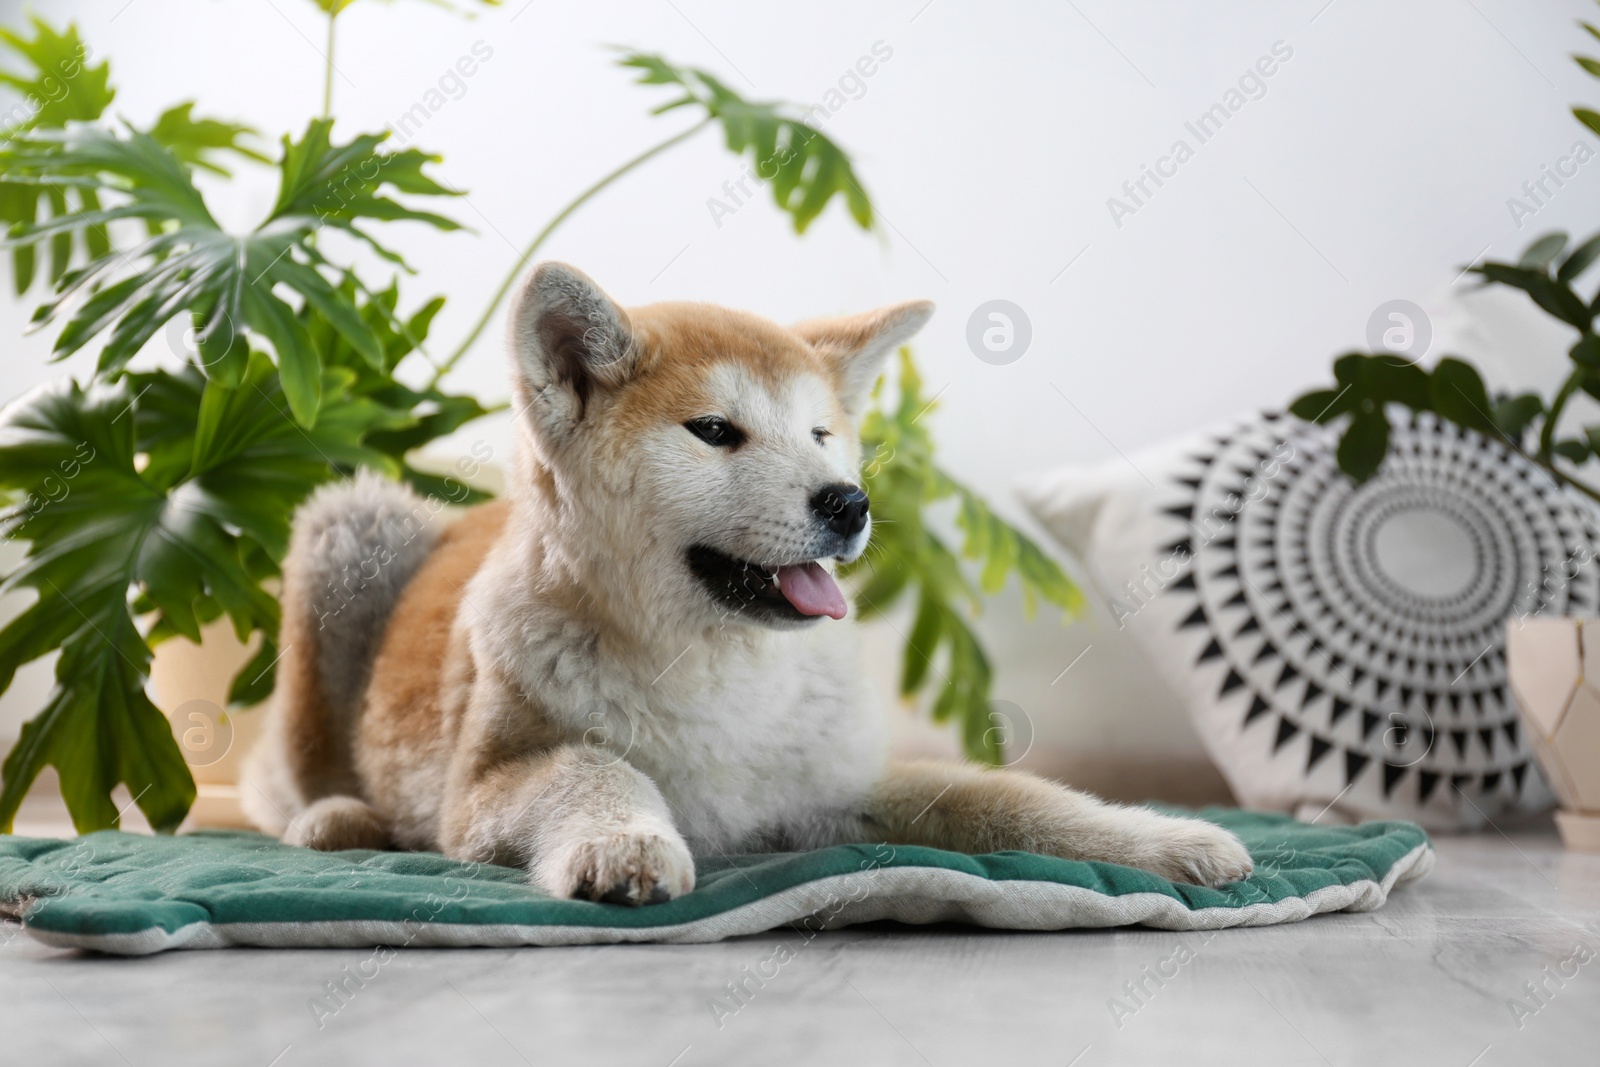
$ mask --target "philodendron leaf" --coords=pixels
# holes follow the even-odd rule
[[[39,129],[60,129],[68,123],[97,120],[114,99],[106,63],[93,64],[91,52],[72,24],[60,32],[41,19],[33,17],[31,38],[0,28],[0,42],[27,65],[23,71],[0,70],[0,83],[15,92],[22,102],[0,119],[0,143]],[[32,225],[45,218],[99,210],[95,190],[62,184],[50,188],[34,182],[0,180],[0,228]],[[61,233],[50,240],[52,282],[62,275],[76,251],[88,256],[102,255],[110,246],[103,226],[84,228],[76,245],[70,232]],[[42,243],[21,241],[11,245],[12,278],[17,295],[26,292],[37,277]]]
[[[152,640],[179,635],[198,641],[203,623],[225,614],[242,640],[258,630],[272,643],[278,626],[278,601],[260,583],[277,568],[260,566],[260,553],[281,560],[294,508],[314,486],[362,463],[393,470],[388,457],[361,444],[367,433],[408,424],[410,417],[348,394],[351,373],[338,367],[326,372],[323,392],[339,400],[312,430],[294,424],[270,359],[256,352],[237,388],[209,382],[195,369],[133,374],[85,389],[70,380],[33,390],[0,412],[0,488],[16,502],[0,516],[0,533],[27,544],[26,556],[0,582],[0,591],[31,590],[36,600],[0,632],[0,690],[8,685],[17,667],[59,648],[56,684],[42,712],[27,725],[4,767],[0,796],[0,827],[8,827],[27,788],[46,764],[56,766],[74,823],[83,832],[117,824],[111,790],[123,782],[157,829],[175,828],[194,796],[192,783],[165,720],[144,694]],[[270,661],[247,666],[234,690],[238,697],[258,696],[270,689]]]
[[[186,517],[169,512],[164,495],[142,479],[136,468],[130,383],[84,389],[69,381],[29,392],[0,413],[0,486],[21,496],[0,521],[6,533],[30,543],[27,557],[0,583],[0,590],[33,589],[37,600],[0,632],[0,688],[8,685],[17,666],[59,648],[55,687],[43,711],[26,725],[0,773],[0,830],[7,831],[27,789],[46,764],[57,767],[69,811],[80,832],[118,825],[117,809],[109,794],[123,782],[155,828],[172,831],[182,819],[194,797],[194,785],[164,718],[143,694],[151,654],[130,612],[128,590],[143,576],[179,565],[185,552],[196,547],[196,531]]]
[[[264,637],[257,651],[231,682],[228,697],[229,706],[237,708],[248,708],[268,700],[272,692],[275,678],[275,667],[280,655],[276,640]]]
[[[981,607],[983,599],[1014,577],[1029,607],[1041,600],[1071,614],[1081,606],[1081,596],[1072,581],[1031,539],[994,513],[983,499],[957,483],[936,465],[927,416],[932,407],[908,350],[901,349],[896,403],[881,403],[867,414],[863,428],[863,483],[873,504],[873,541],[864,557],[839,569],[855,581],[855,610],[864,617],[881,615],[904,597],[915,596],[915,615],[902,652],[901,690],[907,697],[932,687],[934,720],[958,722],[968,757],[993,764],[1002,759],[1001,739],[992,727],[989,704],[993,670],[966,618]],[[977,565],[977,583],[964,572],[961,557],[925,523],[927,505],[952,498],[958,503],[957,524],[963,534],[962,555]]]
[[[467,485],[463,478],[422,473],[407,462],[408,454],[482,416],[489,410],[471,396],[447,393],[437,385],[412,387],[395,378],[395,367],[411,353],[421,352],[433,319],[444,304],[444,297],[434,297],[405,319],[397,313],[398,289],[396,284],[373,294],[359,288],[353,275],[347,274],[337,286],[340,299],[356,307],[363,322],[377,339],[382,357],[376,364],[367,354],[357,350],[323,313],[320,306],[307,305],[300,317],[325,366],[344,370],[351,376],[350,396],[406,416],[405,421],[375,429],[363,437],[364,445],[382,456],[391,475],[396,474],[421,494],[440,497],[456,505],[488,499],[486,494]],[[484,458],[474,451],[468,467]]]
[[[796,233],[802,233],[836,195],[843,199],[852,219],[864,230],[875,224],[872,204],[844,151],[806,119],[804,110],[794,105],[748,100],[706,70],[675,66],[656,54],[629,52],[618,63],[640,71],[639,84],[672,86],[681,94],[655,110],[660,113],[684,107],[696,107],[721,126],[728,149],[736,154],[748,154],[754,176],[769,186],[775,204],[789,216]]]
[[[309,235],[321,224],[344,230],[366,242],[376,253],[399,264],[399,257],[376,240],[360,223],[372,220],[408,220],[424,222],[445,232],[460,229],[459,224],[448,218],[414,208],[392,198],[392,193],[431,196],[453,196],[461,194],[437,183],[422,169],[440,158],[414,149],[383,151],[380,145],[388,134],[364,134],[341,146],[331,141],[332,120],[314,119],[298,141],[283,137],[279,193],[263,229],[286,226]]]
[[[153,139],[167,147],[186,165],[226,177],[230,172],[221,160],[221,154],[226,151],[265,165],[271,160],[243,141],[255,131],[244,125],[208,118],[195,118],[192,113],[194,102],[189,101],[174,106],[163,112],[148,132]]]
[[[25,72],[0,71],[0,82],[22,97],[21,114],[15,109],[8,113],[0,133],[8,136],[25,129],[42,127],[60,129],[70,122],[97,120],[111,103],[116,91],[109,86],[109,68],[105,62],[92,63],[93,55],[74,23],[59,31],[37,16],[30,18],[33,35],[30,39],[8,29],[0,28],[0,42],[28,64]]]
[[[21,180],[80,184],[106,192],[114,203],[100,210],[19,228],[11,239],[25,244],[71,229],[133,218],[144,222],[153,235],[124,254],[106,253],[63,279],[56,299],[36,313],[35,325],[65,318],[54,355],[64,359],[109,329],[96,370],[113,376],[175,316],[196,313],[205,324],[197,345],[200,365],[230,383],[239,380],[246,334],[266,340],[279,361],[287,404],[303,427],[314,425],[322,400],[321,363],[297,311],[281,294],[295,294],[302,308],[311,306],[374,367],[384,364],[383,344],[352,301],[323,276],[328,267],[311,238],[319,226],[333,226],[364,239],[381,254],[398,260],[360,225],[369,220],[410,219],[453,230],[455,222],[404,206],[387,194],[441,195],[448,192],[421,171],[432,158],[412,150],[383,153],[380,136],[366,135],[342,145],[330,141],[330,123],[318,119],[299,142],[285,140],[279,196],[267,221],[243,237],[225,233],[212,217],[180,152],[149,134],[84,126],[39,134],[0,147],[0,165]],[[225,133],[213,129],[196,137],[219,141]],[[196,127],[186,116],[168,126]]]
[[[92,63],[92,51],[71,24],[63,32],[34,17],[31,39],[0,29],[0,42],[24,59],[31,69],[21,74],[0,71],[0,83],[17,91],[23,98],[0,128],[0,141],[35,139],[62,131],[69,123],[91,123],[101,119],[114,98],[106,63]],[[14,234],[11,241],[14,283],[19,294],[27,290],[38,275],[40,251],[49,248],[47,277],[53,284],[60,281],[74,261],[92,261],[109,254],[111,242],[97,184],[78,175],[48,175],[7,168],[7,180],[0,183],[0,221],[27,234],[42,223],[57,223],[31,240]],[[239,142],[249,131],[242,125],[192,117],[192,103],[183,103],[163,113],[148,133],[153,140],[171,149],[186,165],[227,174],[218,157],[228,152],[265,162],[264,158]]]
[[[287,549],[290,517],[301,499],[314,485],[364,465],[394,476],[400,467],[391,457],[365,443],[369,435],[412,425],[413,416],[351,393],[354,376],[347,370],[333,367],[324,372],[323,391],[336,399],[309,432],[293,421],[269,359],[255,352],[244,380],[232,389],[207,381],[191,369],[180,374],[132,375],[136,385],[152,387],[147,403],[140,406],[141,435],[152,440],[164,424],[183,423],[198,430],[202,412],[213,428],[203,440],[197,433],[152,445],[149,466],[182,492],[186,503],[200,508],[263,547],[272,558],[281,560]]]

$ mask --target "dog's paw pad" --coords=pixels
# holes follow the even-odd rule
[[[592,886],[581,887],[578,895],[604,903],[628,906],[665,903],[671,899],[672,895],[665,885],[659,882],[653,884],[647,897],[642,900],[636,899],[637,885],[634,881],[622,881],[612,886],[603,893],[596,895]]]
[[[1248,878],[1253,871],[1253,861],[1241,841],[1230,831],[1205,821],[1189,818],[1165,819],[1148,851],[1132,864],[1153,872],[1173,882],[1216,888]]]
[[[693,889],[695,876],[692,857],[681,838],[660,834],[622,832],[580,842],[556,857],[540,872],[540,880],[554,895],[628,906],[664,903]]]

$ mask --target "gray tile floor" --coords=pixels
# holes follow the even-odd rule
[[[1567,854],[1547,832],[1439,839],[1439,864],[1429,880],[1402,889],[1377,913],[1320,917],[1298,925],[1204,935],[1137,930],[1035,934],[883,926],[842,930],[801,945],[798,934],[775,933],[706,946],[622,946],[509,950],[402,950],[333,1015],[308,1006],[371,951],[194,951],[141,959],[103,958],[45,948],[10,926],[0,927],[0,1064],[269,1065],[396,1063],[684,1066],[719,1063],[1034,1064],[1081,1067],[1143,1063],[1474,1065],[1600,1063],[1600,857]],[[725,987],[768,958],[787,937],[795,954],[735,1012]],[[1178,973],[1135,1001],[1124,988],[1169,958]]]

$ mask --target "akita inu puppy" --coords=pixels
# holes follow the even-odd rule
[[[435,849],[457,858],[522,866],[550,894],[639,905],[671,899],[694,888],[696,855],[886,841],[978,853],[1012,849],[1143,867],[1174,880],[1217,886],[1248,875],[1252,860],[1235,836],[1207,822],[1112,805],[1023,772],[888,760],[885,722],[864,697],[849,625],[845,598],[828,568],[862,555],[872,530],[868,500],[859,485],[858,421],[886,356],[927,322],[933,306],[920,301],[786,328],[749,314],[686,302],[623,310],[577,269],[547,262],[522,283],[510,318],[509,345],[519,452],[505,497],[450,520],[407,489],[367,476],[318,492],[298,514],[283,585],[282,653],[271,729],[252,759],[246,797],[261,828],[313,847]]]

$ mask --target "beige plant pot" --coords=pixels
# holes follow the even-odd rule
[[[242,762],[261,729],[266,706],[243,709],[229,709],[226,696],[235,673],[249,661],[259,644],[259,634],[246,644],[239,641],[225,617],[203,628],[199,645],[182,638],[169,639],[156,647],[151,667],[150,696],[172,723],[173,733],[197,783],[197,799],[183,828],[249,828],[240,804],[239,781]]]
[[[1564,844],[1575,851],[1600,852],[1600,618],[1528,617],[1509,620],[1507,634],[1507,673],[1531,747],[1560,803],[1556,819]]]

